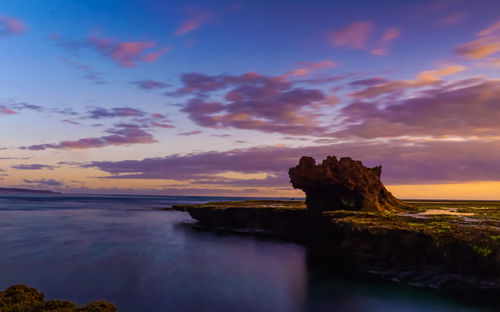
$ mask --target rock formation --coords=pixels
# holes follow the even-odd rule
[[[317,165],[315,160],[311,157],[304,156],[300,160],[298,166],[289,169],[289,177],[294,188],[302,189],[306,195],[306,204],[309,211],[316,213],[320,213],[324,211],[339,210],[354,210],[380,212],[389,211],[397,211],[410,207],[396,198],[385,188],[380,179],[381,173],[381,166],[370,168],[365,167],[361,161],[355,161],[348,157],[344,157],[339,160],[334,156],[328,156],[321,164]]]

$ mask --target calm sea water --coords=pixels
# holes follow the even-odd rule
[[[189,225],[192,221],[187,213],[154,209],[181,203],[194,203],[218,200],[233,200],[235,198],[146,196],[52,196],[0,196],[0,288],[4,289],[13,284],[22,283],[41,289],[48,298],[69,299],[81,304],[98,299],[108,300],[116,304],[122,312],[165,311],[475,311],[491,309],[491,305],[484,306],[439,292],[414,288],[368,278],[351,277],[309,265],[306,248],[297,244],[235,235],[223,235],[195,229]]]

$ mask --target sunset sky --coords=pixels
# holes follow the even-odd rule
[[[351,156],[368,166],[383,165],[382,180],[395,195],[403,198],[500,199],[500,4],[499,0],[380,1],[166,1],[154,0],[88,1],[57,1],[9,0],[0,2],[0,187],[19,187],[77,193],[108,193],[186,195],[302,196],[302,192],[291,189],[287,172],[303,154],[322,160],[326,155]]]

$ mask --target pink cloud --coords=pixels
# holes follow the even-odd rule
[[[371,53],[375,55],[383,55],[387,53],[388,46],[390,42],[398,38],[401,33],[401,30],[396,28],[392,28],[385,30],[382,36],[376,43],[376,48],[372,49]]]
[[[200,10],[195,8],[188,9],[189,18],[183,21],[179,27],[175,31],[175,36],[182,36],[189,33],[194,31],[200,28],[207,23],[213,20],[213,16],[212,12]]]
[[[18,19],[16,18],[5,16],[1,16],[0,19],[0,36],[13,35],[20,34],[24,32],[26,28],[25,24]]]
[[[143,58],[144,61],[149,63],[154,62],[162,55],[170,51],[172,49],[169,47],[165,47],[157,51],[146,54]]]
[[[326,69],[331,68],[338,66],[338,63],[331,60],[321,60],[323,61],[311,62],[301,62],[296,64],[297,68],[292,71],[285,74],[283,76],[287,77],[288,76],[306,76],[310,74],[312,72]]]
[[[455,50],[457,53],[470,59],[481,59],[500,52],[500,21],[497,21],[489,26],[488,28],[482,30],[476,34],[477,39],[470,41],[459,46]]]
[[[156,47],[157,43],[153,41],[122,42],[119,42],[112,38],[95,37],[88,38],[88,43],[103,54],[111,58],[123,67],[135,67],[137,62],[154,62],[162,55],[169,51],[169,48],[165,47],[155,51],[148,52],[146,51]]]
[[[0,115],[9,115],[18,114],[17,112],[10,109],[6,107],[2,106],[0,106]]]
[[[434,85],[438,84],[442,82],[442,77],[454,74],[462,71],[466,69],[464,66],[456,65],[451,65],[435,70],[429,70],[419,73],[414,79],[398,80],[384,82],[380,80],[380,83],[375,84],[356,92],[349,94],[353,97],[359,99],[376,97],[381,95],[402,92],[408,89]]]
[[[372,32],[374,27],[372,23],[367,21],[361,21],[352,23],[344,28],[334,32],[331,36],[331,41],[333,45],[338,47],[345,46],[349,47],[351,49],[364,49],[366,45],[369,36]]]

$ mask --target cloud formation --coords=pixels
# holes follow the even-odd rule
[[[65,62],[70,65],[74,68],[82,73],[82,77],[89,80],[98,85],[104,84],[106,83],[102,76],[103,76],[102,73],[95,71],[94,69],[87,65],[85,65],[73,60],[65,58],[62,58],[62,61]]]
[[[373,23],[366,21],[360,21],[352,23],[341,29],[334,32],[331,36],[331,41],[334,46],[340,47],[345,46],[351,49],[364,49],[367,43],[367,41],[374,28]]]
[[[0,16],[0,37],[2,37],[12,35],[16,35],[20,34],[24,32],[26,28],[25,24],[23,22],[16,18],[7,16]]]
[[[341,29],[333,32],[330,37],[331,44],[336,47],[345,47],[356,50],[361,50],[370,49],[371,54],[379,56],[387,53],[390,42],[398,38],[401,34],[401,30],[397,28],[389,28],[384,30],[379,39],[375,40],[371,37],[376,29],[375,25],[369,21],[359,21],[350,24]]]
[[[17,112],[10,109],[4,106],[0,106],[0,115],[11,115],[18,114]]]
[[[109,57],[123,67],[135,67],[138,62],[154,62],[162,55],[168,52],[171,48],[165,47],[152,51],[150,50],[157,46],[157,43],[153,41],[146,41],[124,42],[118,41],[113,38],[107,38],[95,36],[88,38],[87,43],[94,48],[99,51],[105,56]]]
[[[476,34],[477,39],[471,41],[461,45],[454,50],[459,54],[470,59],[481,59],[492,55],[500,52],[500,21],[497,21],[485,29],[482,30]]]
[[[23,179],[24,182],[30,184],[36,184],[39,186],[40,186],[59,187],[64,185],[63,182],[52,179],[47,179],[33,180]]]
[[[106,131],[109,135],[98,137],[83,138],[78,140],[71,141],[71,140],[59,142],[59,143],[40,144],[22,147],[20,149],[31,150],[62,149],[80,149],[99,148],[109,146],[114,146],[136,144],[140,144],[153,143],[158,142],[154,139],[153,135],[143,129],[139,125],[133,124],[129,124],[121,123],[114,126],[116,127]]]
[[[282,146],[257,147],[219,152],[207,152],[182,155],[173,155],[157,158],[148,158],[141,160],[109,161],[98,161],[80,165],[85,168],[97,168],[112,175],[107,178],[122,179],[164,179],[186,181],[196,184],[247,186],[289,186],[287,174],[289,167],[294,166],[302,155],[313,156],[319,161],[327,155],[348,156],[362,160],[366,166],[383,165],[383,182],[393,184],[434,183],[443,183],[481,181],[498,181],[500,176],[500,155],[496,152],[500,147],[500,141],[474,141],[467,144],[455,141],[418,141],[397,140],[389,142],[363,142],[334,144],[293,148]],[[234,172],[244,174],[266,174],[260,179],[228,178],[227,172]]]
[[[356,136],[364,138],[372,138],[406,136],[432,136],[436,137],[449,136],[455,136],[468,137],[472,136],[487,137],[500,135],[500,104],[498,100],[500,96],[500,80],[487,80],[476,82],[470,85],[468,80],[462,83],[446,84],[440,85],[422,92],[410,98],[392,99],[385,101],[383,106],[378,105],[377,101],[359,100],[343,109],[342,114],[351,125],[333,135],[344,137],[349,136]]]
[[[329,107],[332,103],[323,92],[317,89],[302,88],[297,82],[289,81],[280,76],[273,77],[251,72],[239,76],[229,75],[218,75],[212,76],[195,73],[184,74],[181,78],[183,85],[175,94],[191,95],[190,99],[186,102],[181,111],[187,113],[189,118],[200,126],[216,128],[226,128],[249,129],[267,132],[278,132],[292,134],[300,134],[307,133],[312,135],[326,129],[319,124],[318,118],[321,114],[321,109]],[[209,96],[222,92],[224,96],[212,101]]]
[[[134,108],[124,107],[116,107],[111,109],[101,108],[96,108],[88,112],[88,115],[82,118],[89,119],[114,118],[119,117],[141,117],[146,115],[146,113],[140,110]]]
[[[201,10],[197,8],[189,8],[187,11],[189,17],[183,21],[179,27],[174,32],[175,36],[182,36],[192,32],[200,28],[204,25],[214,20],[213,12],[206,10]]]
[[[389,93],[401,92],[407,89],[434,85],[442,82],[441,78],[445,76],[451,75],[465,70],[466,68],[460,65],[448,65],[450,66],[443,67],[437,70],[429,70],[421,72],[413,79],[403,80],[399,80],[377,83],[369,87],[350,94],[353,98],[370,98]],[[374,79],[369,82],[376,82]]]
[[[11,168],[19,170],[40,170],[45,169],[52,170],[58,167],[48,165],[38,164],[20,164],[18,165],[12,165]]]
[[[137,85],[140,89],[148,90],[161,89],[165,88],[169,86],[168,84],[163,82],[150,79],[146,79],[144,80],[134,81],[130,83]]]
[[[385,55],[387,52],[388,46],[390,42],[398,38],[401,32],[401,30],[396,28],[391,28],[386,30],[385,30],[381,38],[376,42],[375,47],[375,48],[371,50],[371,53],[375,55]]]

